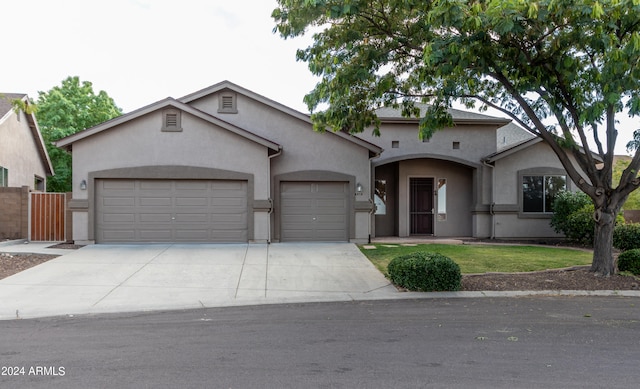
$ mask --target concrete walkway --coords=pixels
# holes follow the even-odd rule
[[[354,244],[342,243],[216,244],[97,245],[84,247],[78,250],[50,249],[51,243],[4,242],[0,246],[0,252],[30,252],[56,254],[62,256],[0,281],[0,320],[68,315],[166,310],[265,304],[434,298],[503,297],[535,295],[580,295],[629,296],[640,297],[640,291],[556,291],[476,292],[436,292],[432,293],[400,292],[376,269]]]

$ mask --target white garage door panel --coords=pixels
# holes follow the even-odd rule
[[[348,183],[344,182],[281,182],[281,241],[347,241],[349,236],[348,232],[349,208]]]
[[[244,242],[248,241],[247,226],[247,181],[183,180],[96,180],[96,240],[101,243],[114,242]]]

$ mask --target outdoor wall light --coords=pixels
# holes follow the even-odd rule
[[[83,179],[80,184],[80,188],[81,190],[85,190],[87,189],[87,185],[86,180]]]
[[[363,190],[363,187],[361,183],[357,183],[356,186],[356,193],[358,194],[362,194]]]

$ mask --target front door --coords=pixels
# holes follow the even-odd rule
[[[410,178],[410,235],[428,235],[433,234],[433,217],[434,211],[433,207],[434,189],[434,178]]]

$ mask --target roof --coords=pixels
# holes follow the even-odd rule
[[[491,154],[484,158],[484,162],[491,163],[523,150],[544,141],[542,138],[534,135],[513,124],[510,124],[498,130],[514,130],[518,129],[525,132],[531,136],[527,136],[522,134],[518,134],[515,136],[521,136],[520,140],[506,146],[498,149],[496,152]],[[591,152],[594,159],[598,161],[602,161],[602,158],[597,153]],[[579,148],[580,152],[584,153],[584,149],[581,145]]]
[[[165,108],[172,107],[181,110],[197,117],[264,146],[276,152],[282,149],[280,145],[215,117],[184,103],[170,97],[105,122],[98,125],[58,140],[55,145],[71,151],[73,143],[102,132],[142,116]]]
[[[54,175],[54,169],[46,149],[46,147],[37,123],[36,116],[33,113],[29,114],[25,114],[29,128],[34,139],[39,155],[44,163],[46,171],[48,175]],[[22,100],[25,104],[30,105],[30,102],[27,94],[19,93],[4,93],[0,92],[0,123],[8,116],[14,113],[12,101],[17,99]]]
[[[450,113],[455,124],[493,124],[501,126],[511,122],[511,119],[509,119],[481,114],[473,112],[449,108],[448,111]],[[402,122],[416,122],[420,120],[420,118],[412,117],[408,118],[403,116],[400,109],[389,107],[384,107],[376,110],[376,113],[379,119],[383,122],[393,122],[397,123]],[[422,114],[429,105],[423,104],[416,104],[416,107],[420,108]]]
[[[28,96],[26,94],[12,93],[0,93],[0,119],[3,119],[7,113],[10,113],[13,108],[12,101],[17,99],[21,100]]]
[[[298,111],[268,98],[240,86],[226,80],[190,94],[177,100],[187,104],[194,101],[220,91],[225,90],[230,90],[266,105],[309,124],[313,124],[309,115]],[[356,144],[369,150],[371,155],[377,155],[382,152],[382,148],[374,144],[342,131],[325,131],[329,134],[332,134],[348,141]]]

